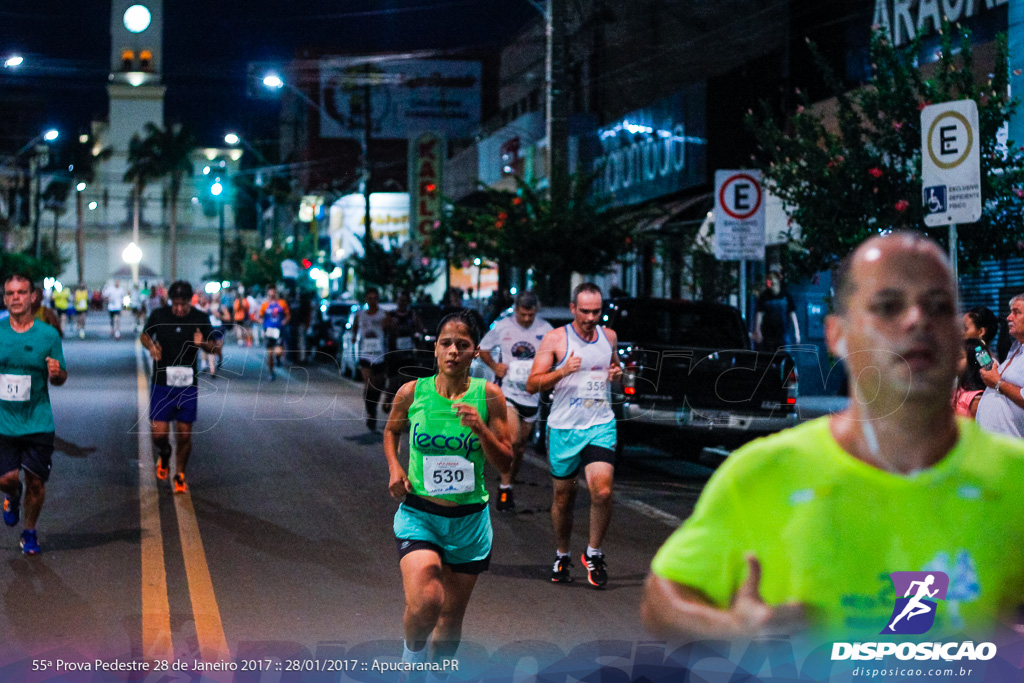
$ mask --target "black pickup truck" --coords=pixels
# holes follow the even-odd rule
[[[752,438],[797,424],[798,379],[795,362],[786,351],[762,352],[753,351],[739,310],[727,305],[679,300],[620,298],[606,301],[602,323],[617,331],[618,353],[624,369],[621,387],[614,390],[613,399],[624,435],[641,429],[646,432],[655,427],[704,432],[721,446],[734,446]]]

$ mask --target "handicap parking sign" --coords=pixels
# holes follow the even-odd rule
[[[924,187],[924,204],[928,213],[938,213],[947,211],[947,187],[943,185]]]

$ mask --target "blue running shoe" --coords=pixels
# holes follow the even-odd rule
[[[12,527],[18,524],[20,520],[20,497],[7,496],[3,503],[3,520],[6,525]]]
[[[37,533],[35,530],[23,530],[20,543],[23,554],[27,556],[37,555],[41,553],[41,548],[38,542]]]

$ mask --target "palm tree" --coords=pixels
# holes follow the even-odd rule
[[[136,134],[130,139],[128,157],[128,168],[124,175],[123,181],[133,183],[133,242],[138,246],[139,238],[141,199],[147,184],[160,177],[156,159],[156,155],[148,137],[144,140]]]
[[[72,165],[70,170],[73,184],[76,186],[81,183],[91,184],[95,178],[98,162],[109,158],[112,152],[109,147],[98,149],[87,136],[75,142],[72,149]],[[76,255],[78,282],[84,282],[84,221],[83,198],[82,193],[76,190],[75,194],[76,202]]]
[[[191,155],[198,143],[192,131],[178,123],[161,128],[151,122],[145,125],[145,136],[140,143],[147,162],[146,167],[147,179],[167,177],[169,181],[168,189],[170,208],[169,220],[170,270],[171,280],[177,280],[177,216],[178,200],[185,178],[191,178],[193,171]]]

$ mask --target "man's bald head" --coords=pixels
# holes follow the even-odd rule
[[[835,295],[834,307],[837,314],[842,315],[846,312],[848,303],[856,288],[858,266],[879,260],[883,256],[898,252],[916,253],[929,258],[933,258],[942,265],[948,276],[948,280],[955,293],[956,286],[946,255],[936,242],[921,233],[910,231],[903,231],[873,237],[860,244],[855,250],[842,260],[835,273],[834,287]]]

